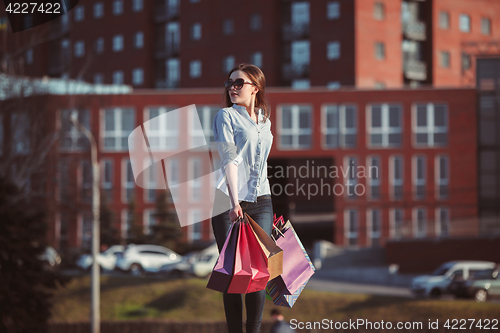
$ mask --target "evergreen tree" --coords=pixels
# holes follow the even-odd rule
[[[177,214],[169,206],[167,199],[169,192],[165,191],[160,191],[156,197],[156,211],[154,215],[156,219],[156,224],[151,227],[151,240],[153,244],[164,246],[176,252],[182,252],[186,245],[182,238],[182,232],[177,218]]]
[[[143,226],[141,222],[136,211],[136,204],[135,199],[133,196],[129,201],[128,205],[127,220],[128,225],[130,229],[127,236],[127,243],[130,244],[132,243],[137,244],[143,244],[148,242],[147,236],[144,233]]]
[[[43,204],[32,201],[28,203],[25,199],[13,200],[20,197],[18,188],[4,178],[0,178],[0,309],[0,332],[23,332],[30,333],[47,332],[47,324],[51,314],[51,296],[50,289],[56,289],[59,284],[64,285],[67,280],[55,272],[44,270],[44,263],[38,258],[44,253],[46,246],[45,236],[47,229],[44,215]]]

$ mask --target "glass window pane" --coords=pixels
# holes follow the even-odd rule
[[[338,135],[336,134],[327,134],[326,137],[326,145],[330,147],[337,147],[338,145]]]
[[[282,109],[282,128],[285,129],[290,129],[292,126],[291,113],[291,109],[288,107]]]
[[[435,133],[434,136],[434,144],[437,145],[446,145],[447,143],[447,133]]]
[[[393,146],[397,146],[401,145],[401,133],[393,133],[388,135],[389,145]]]
[[[330,107],[327,109],[326,116],[326,126],[329,128],[338,128],[338,109],[335,105],[334,107]]]
[[[446,126],[446,107],[443,105],[435,105],[434,110],[434,118],[435,116],[434,122],[435,126],[439,126],[442,127]]]
[[[300,135],[298,136],[299,140],[299,145],[302,146],[310,146],[311,140],[311,136],[309,135]]]
[[[132,131],[134,128],[134,110],[132,109],[124,109],[122,112],[122,124],[123,130],[128,131]]]
[[[417,126],[420,127],[426,127],[427,125],[427,107],[425,106],[420,105],[418,106],[417,107]]]
[[[307,109],[303,109],[301,108],[299,112],[299,128],[310,128],[310,113],[308,107]]]
[[[291,146],[293,142],[292,139],[292,135],[282,135],[281,138],[281,144],[284,146]]]
[[[440,179],[447,179],[448,163],[448,159],[445,157],[440,157],[439,162],[440,160]]]
[[[345,134],[344,137],[344,146],[347,147],[355,147],[356,145],[356,134]]]
[[[389,127],[400,127],[400,108],[397,106],[390,106],[389,109]]]
[[[356,127],[355,124],[355,108],[353,107],[346,107],[345,110],[345,127],[354,129]]]
[[[382,123],[381,116],[381,112],[382,110],[380,106],[373,106],[371,112],[371,124],[372,128],[376,127],[380,127],[382,126],[381,121]]]
[[[114,110],[105,110],[105,130],[108,131],[113,131],[115,128]]]
[[[382,143],[382,134],[371,134],[371,144],[374,145],[381,145]]]
[[[416,140],[417,144],[427,144],[428,142],[428,134],[426,133],[420,133],[416,134]]]

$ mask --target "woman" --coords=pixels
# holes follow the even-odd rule
[[[267,160],[273,139],[269,117],[270,113],[270,107],[265,95],[265,77],[262,71],[256,66],[248,64],[241,64],[230,71],[225,87],[226,91],[224,95],[226,108],[221,109],[214,118],[213,128],[215,141],[221,158],[221,168],[222,174],[215,191],[214,216],[218,212],[223,212],[211,218],[215,238],[220,252],[231,224],[237,221],[245,212],[270,235],[273,219],[273,210],[269,182],[267,178]],[[259,332],[263,314],[265,298],[265,290],[244,295],[247,315],[246,329],[247,333]],[[229,333],[242,333],[242,302],[242,295],[223,293],[223,299],[225,312]]]

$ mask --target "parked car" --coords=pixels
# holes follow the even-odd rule
[[[61,263],[61,257],[57,251],[52,247],[48,246],[42,254],[38,256],[38,259],[42,261],[43,262],[43,266],[45,270],[53,270],[57,268]]]
[[[435,270],[432,275],[423,275],[415,277],[412,281],[410,288],[412,292],[415,296],[425,296],[438,298],[443,294],[448,293],[450,284],[454,280],[468,280],[472,274],[478,271],[488,269],[495,267],[495,263],[487,261],[453,261],[445,263]]]
[[[215,243],[201,251],[189,253],[184,256],[182,261],[175,263],[170,263],[162,266],[160,270],[161,274],[165,277],[182,277],[192,275],[203,278],[210,275],[217,261],[219,254],[216,243]]]
[[[117,258],[117,254],[124,251],[124,246],[120,245],[113,245],[105,251],[98,254],[97,261],[101,267],[107,270],[113,270],[115,267]],[[93,261],[92,254],[84,254],[79,256],[76,263],[78,267],[85,271],[89,270],[91,268]]]
[[[166,264],[179,262],[182,260],[182,256],[167,248],[155,245],[138,245],[132,244],[127,247],[123,253],[117,255],[116,269],[129,272],[136,276],[142,276],[146,273],[158,273],[161,267]]]
[[[466,297],[473,298],[478,302],[484,302],[490,298],[500,297],[500,264],[495,267],[490,269],[480,271],[474,274],[469,280],[465,280],[453,282],[450,286],[450,291],[458,297]]]

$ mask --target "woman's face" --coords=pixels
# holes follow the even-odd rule
[[[244,106],[250,106],[252,99],[254,99],[257,92],[258,92],[258,88],[251,84],[244,84],[240,90],[236,90],[234,86],[232,86],[228,93],[232,103]],[[239,78],[243,79],[245,82],[250,83],[252,82],[246,74],[242,70],[238,70],[233,72],[230,76],[230,80],[234,81]]]

